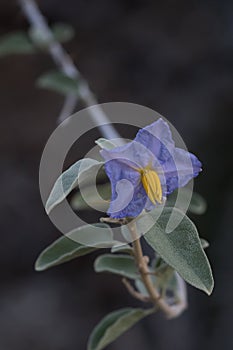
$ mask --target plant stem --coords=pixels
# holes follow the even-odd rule
[[[120,138],[120,136],[113,126],[104,112],[98,104],[98,102],[93,93],[90,89],[87,82],[83,77],[75,65],[70,57],[59,42],[55,40],[54,36],[47,23],[38,6],[34,0],[18,0],[22,10],[32,28],[38,30],[48,43],[47,51],[48,51],[55,63],[64,74],[78,81],[79,93],[79,97],[83,102],[86,107],[94,106],[93,108],[89,108],[89,113],[94,123],[98,128],[103,136],[108,139]],[[72,98],[71,95],[68,100],[69,102],[69,111],[67,108],[67,99],[65,102],[66,114],[72,113],[72,110],[75,105],[74,101],[70,102]],[[63,114],[60,118],[64,119]]]
[[[77,96],[72,94],[69,94],[65,96],[65,98],[64,103],[59,116],[57,120],[58,125],[59,124],[62,123],[71,115],[74,110],[77,103]]]
[[[153,284],[150,276],[150,272],[148,266],[148,257],[143,255],[142,246],[141,248],[140,238],[138,235],[135,222],[131,222],[127,224],[130,231],[134,242],[132,242],[134,253],[135,259],[143,282],[153,303],[160,309],[163,311],[168,318],[172,318],[176,316],[181,313],[181,310],[177,308],[179,306],[171,306],[167,304],[165,300],[161,297],[159,293]]]

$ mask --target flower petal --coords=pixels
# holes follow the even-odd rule
[[[122,163],[120,159],[115,159],[105,162],[105,170],[111,182],[112,196],[108,213],[111,217],[115,218],[134,217],[138,216],[144,208],[147,200],[147,196],[143,187],[140,180],[140,173],[131,168],[130,164],[128,165],[125,160]]]
[[[190,180],[198,175],[201,170],[201,163],[195,155],[184,150],[179,148],[175,148],[172,156],[163,164],[164,176],[165,174],[167,188],[166,191],[168,195],[176,189],[176,188],[185,186]]]
[[[104,149],[100,152],[106,162],[105,167],[106,172],[111,182],[112,192],[112,197],[108,213],[111,217],[115,218],[134,217],[140,214],[143,209],[149,210],[153,209],[154,205],[148,197],[152,197],[153,193],[149,193],[148,189],[157,191],[158,184],[153,186],[148,182],[156,180],[152,174],[158,174],[161,188],[159,198],[165,197],[179,187],[183,187],[194,177],[198,175],[201,170],[201,163],[194,155],[180,148],[176,148],[168,124],[161,119],[138,131],[135,140],[125,145],[108,150]],[[141,177],[144,173],[144,179]],[[147,172],[143,172],[145,168]]]
[[[135,141],[143,145],[152,152],[154,156],[158,159],[160,163],[164,163],[168,159],[169,159],[171,154],[175,146],[169,126],[161,117],[155,122],[144,128],[139,130],[136,136]]]
[[[111,160],[114,159],[118,159],[123,163],[130,165],[135,168],[144,168],[150,163],[154,164],[155,160],[155,158],[153,154],[147,147],[142,144],[138,142],[133,141],[126,144],[127,145],[120,146],[110,150],[104,149],[100,151],[101,156],[105,159],[105,161]]]

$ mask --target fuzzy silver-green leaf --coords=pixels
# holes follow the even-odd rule
[[[45,270],[52,267],[69,261],[81,256],[88,254],[97,249],[104,247],[110,247],[114,245],[113,235],[112,231],[107,224],[99,224],[87,225],[83,226],[73,230],[65,236],[63,236],[58,239],[46,248],[39,256],[35,264],[35,270],[40,271]]]
[[[83,182],[87,181],[88,177],[93,176],[93,172],[96,168],[99,169],[103,163],[97,161],[92,159],[85,158],[85,159],[80,160],[74,164],[64,172],[60,176],[56,181],[53,187],[48,199],[45,208],[48,215],[54,207],[63,201],[72,190]]]
[[[179,210],[174,208],[164,208],[163,212],[159,218],[144,236],[149,245],[161,256],[164,261],[175,269],[181,276],[185,280],[192,285],[204,291],[209,295],[213,291],[214,282],[210,265],[207,257],[204,251],[196,228],[193,222]],[[172,209],[178,221],[181,217],[182,220],[178,226],[170,233],[165,232],[167,223],[171,215]],[[142,228],[144,224],[142,220],[147,220],[145,216],[139,220],[137,225]],[[153,211],[149,214],[153,220]]]
[[[145,317],[149,315],[154,312],[154,309],[150,309],[146,310],[138,308],[134,309],[135,308],[125,308],[113,312],[104,317],[100,322],[94,329],[89,338],[87,350],[101,350],[105,348],[109,344],[115,340],[135,324]]]
[[[100,256],[95,260],[94,267],[96,272],[107,272],[117,274],[128,278],[135,279],[139,277],[139,273],[135,263],[134,258],[128,255],[119,254],[117,255],[109,254],[105,254]]]

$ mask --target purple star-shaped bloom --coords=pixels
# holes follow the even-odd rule
[[[168,124],[160,118],[155,122],[148,126],[139,130],[134,140],[125,145],[108,150],[104,149],[100,152],[105,161],[105,170],[111,182],[112,196],[108,213],[111,217],[116,218],[135,217],[139,215],[143,209],[150,210],[164,199],[177,188],[185,186],[192,178],[197,176],[201,170],[201,164],[196,156],[186,151],[175,146]]]

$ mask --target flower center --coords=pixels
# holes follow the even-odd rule
[[[147,167],[140,169],[141,179],[142,183],[147,195],[151,201],[155,206],[156,202],[161,204],[162,202],[162,189],[160,180],[158,175],[156,171]]]

